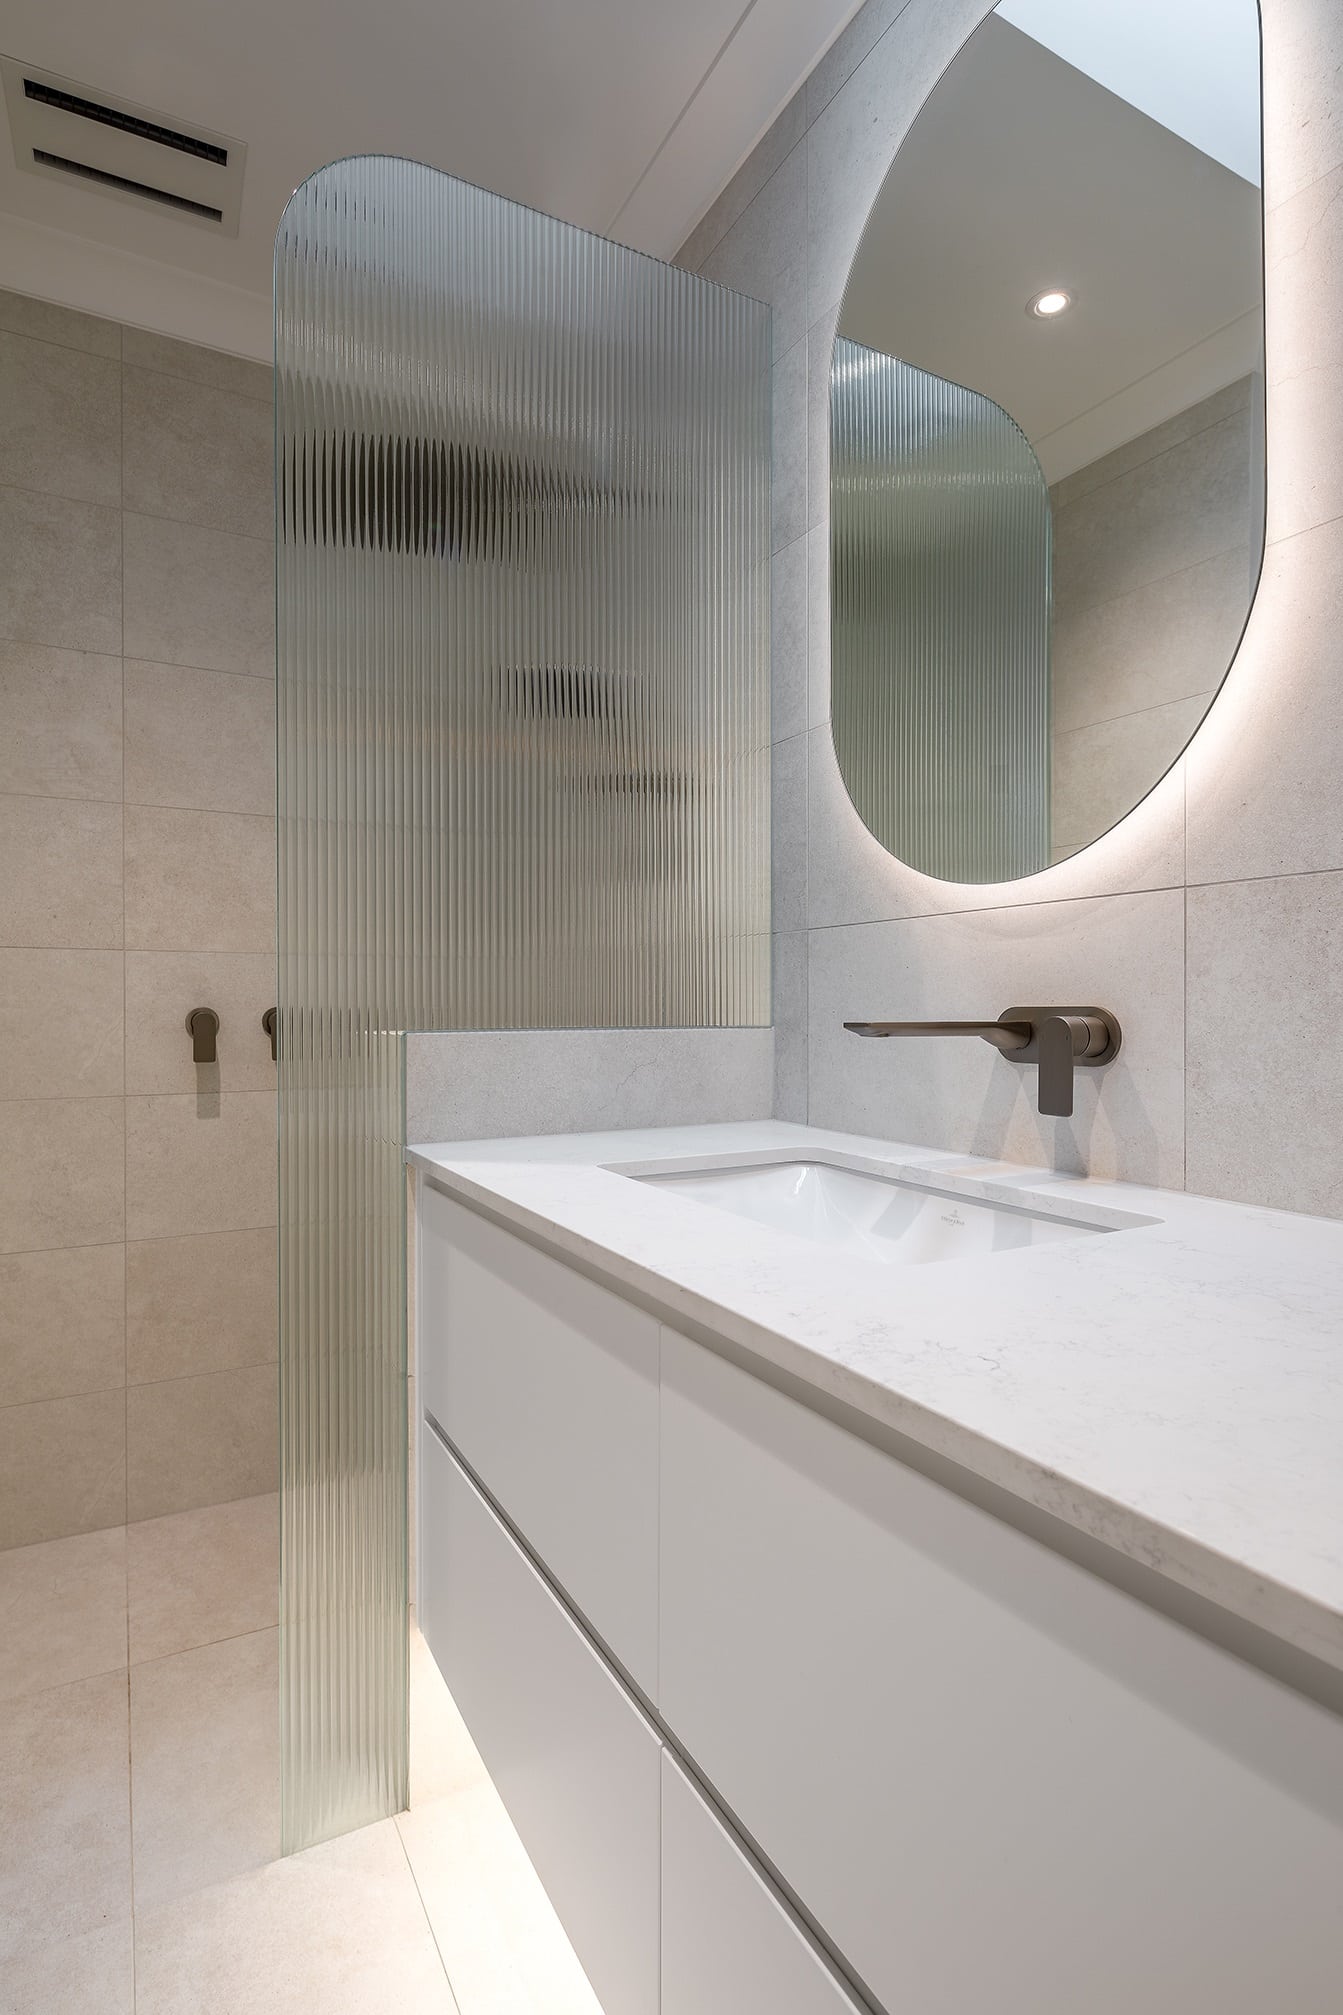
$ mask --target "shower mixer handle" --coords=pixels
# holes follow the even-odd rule
[[[193,1062],[197,1064],[213,1064],[217,1062],[217,1036],[220,1025],[220,1018],[216,1011],[208,1007],[198,1007],[189,1011],[185,1019],[185,1026],[192,1039],[192,1050]]]

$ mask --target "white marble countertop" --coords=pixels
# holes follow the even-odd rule
[[[1285,1641],[1343,1670],[1343,1223],[1125,1184],[1086,1180],[774,1121],[413,1146],[406,1158],[456,1196],[660,1307],[828,1393]],[[831,1152],[848,1163],[1086,1219],[1117,1211],[1158,1220],[1102,1236],[919,1266],[878,1268],[628,1178],[617,1165],[826,1158]]]

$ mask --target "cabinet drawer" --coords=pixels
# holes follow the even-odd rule
[[[950,2015],[991,2008],[998,2015],[1260,2014],[1270,2006],[1318,2012],[1335,2005],[1343,1966],[1343,1722],[721,1358],[663,1330],[661,1713],[688,1754],[874,1995],[887,2007]]]
[[[441,1442],[426,1428],[421,1447],[424,1541],[420,1627],[606,2015],[657,2015],[659,1957],[659,1740]]]
[[[860,2015],[859,2009],[670,1755],[663,1750],[662,1831],[663,1898],[661,2015]]]
[[[657,1559],[658,1327],[654,1319],[421,1182],[419,1220],[418,1397],[619,1662],[651,1698],[657,1684]]]

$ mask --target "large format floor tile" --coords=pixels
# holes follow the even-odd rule
[[[198,1648],[132,1668],[130,1683],[136,1913],[191,1894],[275,1860],[279,1845],[278,1631],[271,1629]]]
[[[136,1909],[136,2015],[455,2015],[456,2006],[393,1821],[386,1821],[161,1906]]]
[[[118,1527],[0,1552],[0,1702],[70,1684],[81,1679],[124,1670],[127,1652],[126,1528]]]
[[[126,1532],[130,1662],[137,1665],[233,1637],[274,1629],[277,1622],[279,1523],[278,1497],[274,1493],[135,1523]]]
[[[460,2015],[602,2015],[599,2006],[422,1638],[412,1634],[412,1812],[284,1860],[278,1854],[277,1500],[269,1496],[0,1554],[0,2015]],[[113,1670],[81,1677],[106,1660]]]
[[[95,1931],[58,1941],[0,1963],[0,2015],[134,2015],[133,1928],[128,1911],[118,1922]]]
[[[130,1798],[126,1673],[117,1671],[37,1693],[7,1703],[0,1719],[0,1791],[5,1818],[0,1830],[0,1960],[12,1961],[98,1929],[124,1927],[131,1909]]]

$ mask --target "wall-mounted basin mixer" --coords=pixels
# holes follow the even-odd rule
[[[217,1036],[220,1025],[220,1018],[216,1011],[207,1007],[198,1007],[189,1011],[185,1019],[185,1026],[192,1039],[193,1062],[197,1064],[213,1064],[217,1062]]]
[[[1074,1105],[1074,1067],[1098,1067],[1110,1063],[1119,1053],[1123,1034],[1115,1017],[1103,1008],[1036,1006],[1010,1008],[994,1022],[956,1021],[900,1022],[890,1021],[844,1022],[845,1030],[866,1037],[926,1037],[972,1035],[990,1043],[1013,1063],[1038,1063],[1038,1110],[1045,1116],[1071,1117]]]

